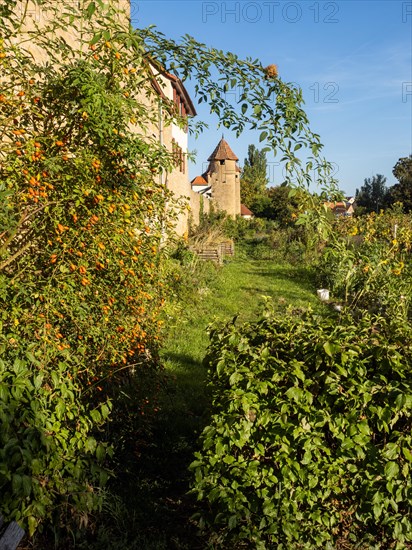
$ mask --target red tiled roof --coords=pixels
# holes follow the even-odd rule
[[[241,215],[246,216],[253,216],[253,212],[248,209],[245,205],[241,204]]]
[[[192,180],[191,184],[196,186],[197,185],[207,185],[207,181],[205,180],[203,176],[197,176]]]
[[[208,159],[208,161],[217,160],[230,160],[239,161],[238,157],[234,154],[227,142],[222,138],[218,144],[213,152]]]
[[[326,202],[325,205],[330,208],[333,209],[338,208],[342,208],[346,209],[347,207],[345,203],[340,201],[338,202]]]
[[[334,202],[326,202],[324,203],[327,208],[331,209],[332,212],[336,215],[340,215],[342,214],[347,215],[351,215],[354,211],[353,204],[350,203],[346,201],[336,201]]]

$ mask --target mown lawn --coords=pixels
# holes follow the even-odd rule
[[[301,268],[286,264],[280,265],[272,262],[240,259],[230,261],[220,269],[216,280],[211,287],[200,287],[196,290],[200,297],[195,305],[190,306],[180,318],[175,320],[175,325],[162,352],[162,357],[167,371],[176,377],[176,390],[179,394],[173,402],[174,414],[185,413],[186,408],[196,415],[201,415],[207,405],[208,396],[205,392],[205,374],[202,363],[208,344],[207,326],[214,321],[227,322],[237,315],[239,322],[253,319],[262,309],[266,297],[270,298],[274,304],[283,306],[289,304],[296,308],[306,307],[323,308],[317,298],[312,275],[308,268]]]
[[[205,541],[199,537],[190,518],[196,510],[196,502],[187,493],[191,484],[188,467],[192,460],[198,437],[208,420],[210,397],[206,382],[206,373],[202,363],[208,344],[207,326],[214,321],[228,321],[238,314],[238,322],[252,320],[261,310],[265,296],[270,297],[275,305],[291,304],[295,308],[310,306],[316,310],[324,307],[318,302],[312,276],[307,268],[265,261],[256,261],[240,258],[229,261],[218,270],[213,280],[194,288],[194,299],[179,308],[179,313],[169,319],[171,330],[161,354],[165,370],[164,385],[156,392],[160,410],[151,418],[146,427],[147,442],[137,457],[132,453],[126,458],[125,473],[117,486],[113,485],[108,510],[109,525],[88,548],[121,548],[151,550],[182,549],[199,550],[207,547]]]

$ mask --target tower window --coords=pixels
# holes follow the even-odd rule
[[[220,160],[220,165],[224,165],[225,164],[225,160]]]

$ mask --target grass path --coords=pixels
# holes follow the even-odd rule
[[[195,512],[195,501],[187,494],[190,484],[189,465],[192,461],[199,434],[207,423],[210,398],[206,383],[206,373],[202,363],[208,343],[206,327],[213,320],[229,321],[233,316],[239,314],[239,322],[251,320],[256,316],[263,301],[262,296],[269,296],[276,302],[280,301],[289,303],[296,307],[321,307],[315,295],[314,286],[307,269],[282,265],[276,265],[270,261],[232,260],[220,270],[217,279],[210,288],[201,285],[197,290],[199,298],[177,318],[162,352],[162,359],[165,366],[167,381],[159,394],[161,408],[150,429],[150,444],[137,461],[132,457],[130,471],[121,482],[121,504],[119,514],[122,519],[116,540],[111,539],[105,545],[106,549],[123,547],[129,550],[203,550],[207,545],[197,535],[189,517]]]
[[[238,314],[238,322],[252,320],[261,310],[264,300],[263,296],[268,296],[276,302],[285,302],[296,307],[320,307],[314,289],[314,284],[307,269],[284,265],[279,265],[266,261],[234,260],[224,266],[213,288],[201,288],[197,290],[205,296],[194,308],[178,319],[162,353],[163,360],[168,371],[174,374],[177,378],[181,401],[180,408],[184,414],[185,404],[196,414],[200,414],[206,405],[204,401],[205,375],[202,363],[208,344],[207,326],[213,321],[228,321]],[[174,407],[176,413],[176,401]]]
[[[221,270],[217,283],[211,288],[198,288],[202,298],[191,311],[187,311],[185,316],[179,319],[162,353],[163,360],[168,372],[174,375],[175,383],[163,405],[163,432],[161,436],[163,443],[162,454],[170,468],[167,474],[169,495],[169,510],[163,511],[171,513],[169,526],[174,533],[174,538],[169,534],[166,548],[205,548],[201,541],[196,544],[195,530],[190,528],[189,517],[194,512],[193,503],[185,494],[189,487],[190,481],[187,470],[196,449],[196,440],[207,422],[210,397],[206,385],[206,373],[202,363],[208,344],[207,325],[214,320],[227,321],[239,314],[238,322],[251,320],[257,316],[263,304],[263,296],[268,296],[276,302],[287,302],[296,307],[321,307],[316,297],[313,281],[307,269],[285,265],[277,265],[270,262],[239,259],[228,262]],[[180,522],[176,520],[175,514],[181,518]]]

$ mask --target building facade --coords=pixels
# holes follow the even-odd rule
[[[153,137],[172,154],[174,160],[173,167],[169,172],[161,175],[161,182],[167,186],[179,203],[184,205],[176,218],[175,231],[180,235],[187,233],[190,224],[198,225],[201,212],[210,212],[211,205],[233,217],[241,214],[240,195],[240,170],[237,163],[238,159],[223,137],[208,159],[209,165],[207,172],[190,182],[188,174],[188,126],[174,121],[170,124],[170,115],[166,117],[166,110],[172,102],[180,121],[196,116],[196,111],[189,95],[180,79],[164,70],[154,61],[150,66],[152,76],[151,84],[156,93],[149,96],[143,92],[138,101],[152,109],[155,114],[143,133],[136,122],[135,131]],[[48,62],[49,58],[39,45],[30,40],[30,33],[37,29],[50,29],[46,32],[55,33],[56,39],[63,39],[81,55],[83,50],[88,49],[90,40],[94,32],[103,31],[97,12],[85,23],[80,20],[76,23],[67,27],[61,24],[64,18],[59,18],[59,24],[54,25],[60,9],[81,13],[83,0],[74,0],[73,4],[68,3],[59,8],[58,2],[46,2],[40,5],[32,0],[21,0],[17,2],[16,17],[21,22],[18,39],[38,62]],[[130,22],[130,0],[109,0],[118,23],[126,28]],[[85,7],[90,2],[84,2]]]

